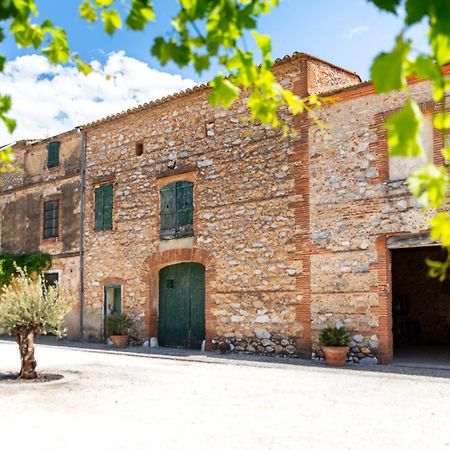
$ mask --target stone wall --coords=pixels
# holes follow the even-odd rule
[[[318,334],[324,326],[345,325],[353,335],[353,353],[358,359],[364,355],[380,357],[383,363],[392,359],[390,257],[386,242],[386,237],[399,234],[425,233],[427,229],[427,219],[422,215],[421,210],[406,188],[405,180],[389,181],[389,164],[387,155],[386,132],[383,128],[384,119],[403,105],[405,98],[404,93],[374,96],[373,89],[363,86],[359,88],[344,90],[337,98],[337,102],[321,109],[319,116],[330,128],[325,132],[313,126],[309,135],[310,188],[311,290],[311,315],[313,348],[318,351]],[[431,94],[428,83],[411,84],[411,91],[425,112],[437,107],[430,102]],[[433,136],[434,158],[437,163],[443,161],[439,155],[439,137],[435,130]]]
[[[191,260],[189,254],[206,254],[207,291],[206,302],[206,330],[208,347],[215,341],[226,340],[233,344],[236,350],[273,354],[295,354],[303,336],[303,326],[298,320],[300,296],[298,289],[299,277],[303,269],[301,260],[298,256],[297,217],[299,195],[296,178],[301,164],[295,141],[283,138],[271,128],[248,122],[244,97],[228,111],[211,108],[206,99],[206,88],[194,91],[86,127],[87,143],[85,257],[86,335],[90,338],[102,338],[103,287],[113,279],[124,287],[123,309],[141,323],[146,338],[157,335],[158,270],[166,264]],[[194,180],[194,237],[167,242],[159,240],[159,189],[163,183],[185,179]],[[276,64],[276,73],[283,85],[302,95],[307,94],[307,64],[310,59],[303,54]],[[106,182],[113,182],[113,230],[97,232],[93,230],[94,188]],[[356,76],[345,72],[339,84],[354,83]],[[142,157],[135,154],[136,142],[143,143],[144,151]],[[313,85],[321,90],[319,76]]]
[[[193,261],[205,265],[207,349],[225,340],[237,351],[321,357],[317,340],[322,327],[343,324],[352,334],[350,360],[357,362],[389,362],[392,357],[392,312],[389,237],[400,235],[424,235],[428,224],[399,174],[406,169],[388,161],[384,121],[402,106],[406,98],[403,93],[375,96],[372,85],[360,82],[358,75],[302,53],[276,61],[275,72],[282,85],[302,97],[331,89],[335,102],[323,106],[317,115],[329,128],[322,130],[304,114],[291,121],[298,137],[285,139],[274,129],[250,122],[243,97],[230,110],[212,109],[207,102],[208,87],[203,86],[88,124],[83,130],[86,140],[86,191],[84,213],[84,338],[98,340],[104,337],[103,297],[105,285],[122,285],[124,311],[136,319],[136,337],[142,340],[158,335],[158,272],[164,265]],[[46,169],[46,142],[20,143],[14,148],[25,175],[5,175],[0,189],[1,237],[3,251],[43,250],[52,254],[55,268],[62,271],[61,280],[73,290],[79,281],[79,134],[72,131],[57,137],[62,143],[60,167]],[[180,239],[160,240],[160,188],[177,180],[194,182],[194,236]],[[62,198],[62,239],[43,243],[38,232],[42,200],[51,196]],[[94,189],[106,183],[113,185],[113,229],[94,232]],[[411,91],[424,112],[431,114],[440,106],[432,103],[429,84],[412,82]],[[439,134],[428,127],[423,138],[436,163],[441,163]],[[79,326],[78,305],[68,319],[75,336]]]

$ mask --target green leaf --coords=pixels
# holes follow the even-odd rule
[[[148,0],[133,0],[130,12],[126,20],[127,27],[133,30],[143,30],[149,21],[155,21],[155,16],[152,2]]]
[[[405,7],[406,13],[406,17],[405,22],[409,25],[419,22],[428,14],[429,2],[424,0],[407,0]]]
[[[4,67],[6,60],[5,56],[1,55],[0,56],[0,72],[3,72],[4,68]]]
[[[416,197],[423,207],[438,209],[442,204],[445,199],[449,180],[446,168],[436,166],[433,164],[425,164],[414,171],[408,179],[408,186],[412,194]]]
[[[74,55],[73,59],[77,67],[77,69],[85,75],[87,75],[93,71],[91,70],[93,70],[91,65],[83,61],[78,55]]]
[[[439,278],[439,281],[442,282],[447,278],[447,274],[450,263],[449,260],[442,262],[443,261],[436,261],[429,259],[431,258],[426,258],[425,261],[429,268],[428,275],[432,278]]]
[[[421,140],[422,114],[416,100],[408,99],[403,109],[389,118],[385,125],[388,131],[389,156],[417,157],[423,154],[422,144]]]
[[[151,50],[152,55],[156,56],[162,65],[164,65],[170,60],[174,61],[179,67],[187,66],[191,60],[192,55],[188,46],[184,45],[179,45],[173,40],[166,42],[163,38],[159,37],[155,39],[154,44]]]
[[[11,133],[15,130],[16,126],[16,122],[14,119],[7,117],[3,115],[0,115],[1,120],[2,120],[10,133]]]
[[[450,145],[449,145],[445,147],[441,150],[441,152],[445,160],[448,162],[450,161]]]
[[[433,81],[432,86],[432,90],[433,98],[436,102],[441,100],[444,98],[445,94],[450,88],[450,78],[441,78],[438,80]]]
[[[255,31],[253,31],[253,35],[260,50],[264,61],[268,60],[269,62],[271,59],[271,40],[269,35],[262,35]]]
[[[42,53],[46,55],[52,64],[62,63],[65,64],[69,59],[70,55],[70,51],[65,31],[61,28],[51,28],[49,32],[52,36],[52,40],[50,40],[49,44],[46,48],[42,49]]]
[[[98,6],[103,7],[107,7],[114,3],[116,1],[114,0],[95,0],[95,2]]]
[[[14,161],[15,163],[15,155],[11,147],[7,147],[0,150],[0,173],[20,172],[19,168],[15,166]],[[0,272],[2,271],[3,267],[0,266]],[[1,279],[1,273],[0,276]]]
[[[6,95],[0,95],[0,114],[2,114],[6,113],[10,110],[11,106],[11,100],[10,96]]]
[[[377,93],[385,93],[395,90],[399,90],[406,87],[406,78],[405,67],[407,62],[407,58],[410,51],[411,44],[410,40],[405,41],[401,35],[397,39],[396,45],[392,51],[388,53],[382,53],[377,56],[374,61],[371,68],[371,77],[376,89]]]
[[[194,65],[196,72],[200,74],[202,72],[210,67],[210,60],[209,55],[205,54],[206,55],[194,55]]]
[[[441,72],[439,68],[435,63],[431,56],[419,55],[416,59],[411,65],[409,72],[412,74],[414,73],[420,78],[424,79],[437,80],[441,78]]]
[[[212,88],[212,90],[208,96],[208,99],[212,106],[222,106],[227,108],[239,97],[240,93],[240,89],[232,83],[229,79],[225,79],[223,75],[219,74],[209,83]]]
[[[436,129],[441,130],[445,130],[450,129],[450,115],[449,113],[439,112],[433,118],[433,125]]]
[[[442,245],[442,246],[449,247],[450,245],[450,217],[448,213],[442,212],[435,215],[429,222],[430,226],[430,236],[432,240],[440,240]]]
[[[368,0],[375,5],[380,9],[390,12],[395,13],[397,8],[400,4],[400,0]]]
[[[97,19],[97,15],[89,0],[84,1],[79,7],[79,13],[81,17],[89,22],[95,22]]]
[[[121,28],[122,24],[121,18],[117,10],[114,9],[110,10],[103,10],[101,14],[104,25],[104,29],[109,35],[113,35],[116,30]]]

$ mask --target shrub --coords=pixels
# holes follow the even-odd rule
[[[344,327],[339,328],[333,327],[329,327],[322,329],[320,333],[319,340],[321,346],[347,346],[350,340],[350,336]]]
[[[133,320],[124,314],[112,314],[107,317],[107,329],[108,335],[127,335],[129,330],[134,324]]]
[[[37,253],[29,254],[24,253],[19,255],[7,254],[0,254],[0,285],[7,285],[12,279],[18,275],[18,267],[22,268],[26,273],[27,275],[31,276],[34,274],[39,274],[43,271],[49,269],[51,266],[51,259],[50,255],[38,251]]]
[[[0,298],[0,328],[16,336],[21,358],[21,370],[18,378],[32,379],[37,377],[36,368],[36,361],[34,355],[34,337],[38,334],[53,333],[60,336],[66,332],[62,327],[63,320],[70,307],[70,302],[59,289],[58,285],[48,287],[40,275],[30,277],[24,269],[16,265],[17,275],[6,285],[2,286]]]

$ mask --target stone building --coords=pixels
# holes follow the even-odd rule
[[[51,255],[52,267],[45,275],[48,282],[57,281],[78,298],[80,289],[80,259],[79,254],[80,232],[80,134],[75,131],[70,131],[51,138],[40,141],[20,141],[13,145],[18,171],[11,174],[2,174],[0,188],[0,211],[1,253],[6,254],[36,253],[40,251]],[[80,338],[80,322],[79,306],[76,301],[72,310],[66,317],[69,338]]]
[[[212,109],[207,102],[208,87],[200,86],[86,125],[58,137],[63,151],[66,140],[73,143],[73,171],[62,164],[53,177],[41,158],[34,175],[3,184],[2,251],[21,251],[22,246],[8,247],[14,241],[8,229],[7,205],[14,204],[23,215],[24,204],[15,200],[33,191],[36,198],[45,198],[46,189],[71,196],[71,202],[62,198],[68,215],[61,223],[71,227],[72,244],[64,244],[65,234],[50,247],[56,266],[66,275],[69,258],[60,255],[73,252],[73,284],[80,283],[79,325],[71,328],[73,336],[82,331],[84,339],[103,340],[106,315],[124,311],[136,320],[134,334],[143,340],[158,336],[160,345],[199,348],[204,340],[208,350],[218,341],[227,340],[239,351],[312,357],[318,354],[318,335],[323,326],[343,324],[352,332],[352,360],[389,363],[393,356],[393,343],[449,344],[450,297],[443,286],[427,280],[423,256],[433,251],[424,217],[405,187],[405,179],[418,160],[388,160],[384,122],[405,100],[403,93],[376,96],[370,83],[362,82],[358,75],[301,52],[277,61],[274,70],[281,83],[302,97],[314,93],[334,98],[316,113],[327,126],[325,130],[305,114],[293,120],[296,138],[283,138],[276,130],[248,121],[244,97],[228,110]],[[428,83],[411,80],[411,92],[428,116],[423,136],[428,156],[443,164],[439,155],[440,137],[431,126],[431,113],[440,106],[433,103]],[[25,155],[35,148],[36,153],[49,151],[48,142],[25,146]],[[37,231],[37,213],[29,219]],[[41,248],[41,240],[36,240],[32,248]],[[415,272],[414,283],[410,280],[410,272]]]

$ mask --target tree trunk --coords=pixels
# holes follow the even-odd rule
[[[19,374],[18,378],[25,379],[33,379],[37,378],[37,374],[35,369],[37,364],[34,355],[34,331],[29,329],[24,329],[17,333],[17,342],[18,342],[21,359],[21,370]]]

